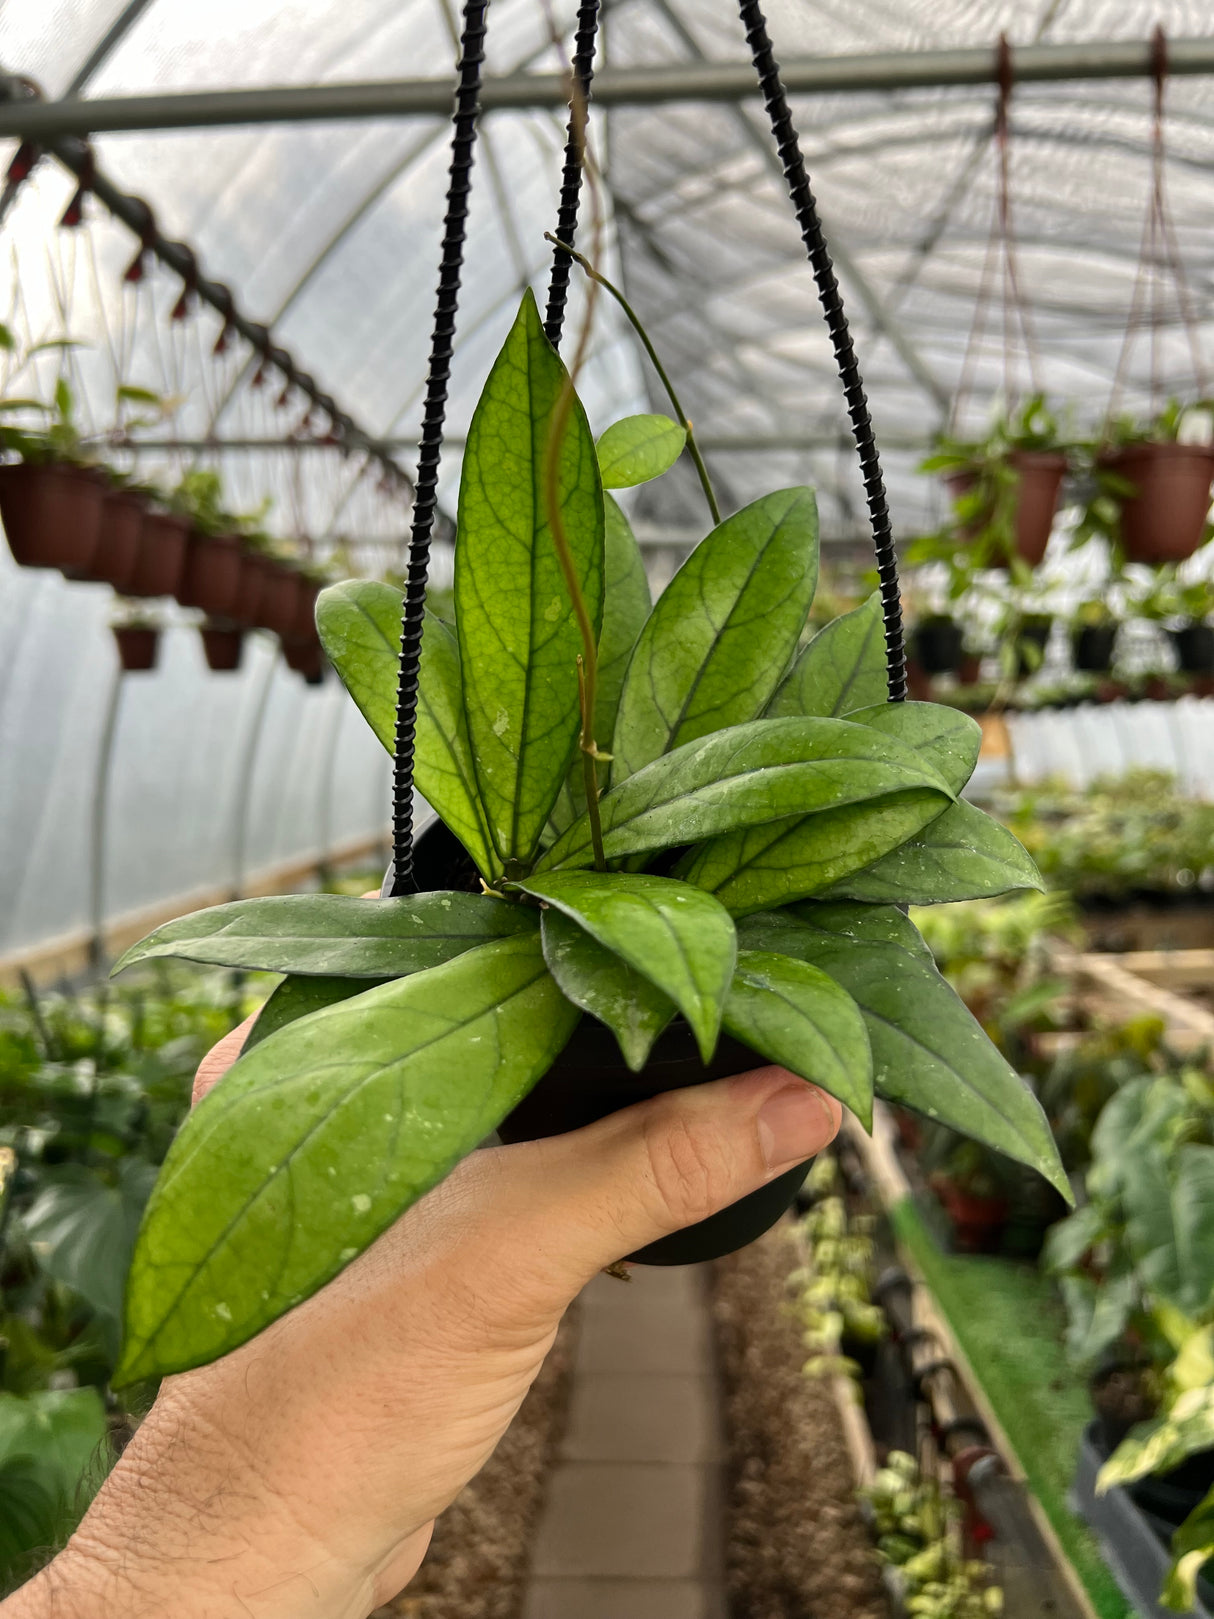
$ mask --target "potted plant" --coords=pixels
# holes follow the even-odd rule
[[[1075,535],[1080,542],[1096,534],[1105,538],[1122,560],[1157,565],[1184,560],[1206,543],[1211,533],[1209,518],[1211,481],[1214,477],[1214,448],[1208,441],[1211,407],[1205,403],[1189,407],[1174,399],[1145,426],[1125,417],[1109,425],[1100,440],[1086,448],[1091,467],[1090,492]],[[1199,427],[1204,430],[1206,442],[1189,442],[1186,437]]]
[[[124,475],[106,466],[102,471],[105,482],[96,546],[88,563],[81,567],[65,570],[70,578],[108,584],[121,594],[130,582],[139,555],[146,503],[144,495]]]
[[[120,599],[111,626],[123,670],[127,672],[146,672],[155,668],[158,661],[161,632],[159,618],[139,603]]]
[[[947,523],[934,538],[941,551],[969,550],[976,568],[1010,568],[1016,575],[1034,567],[1043,559],[1054,521],[1062,480],[1068,465],[1068,447],[1060,441],[1057,421],[1039,394],[1030,399],[1013,417],[998,416],[983,440],[967,440],[940,435],[935,452],[921,463],[920,471],[942,475],[950,492],[952,512]]]
[[[1106,597],[1096,595],[1079,603],[1071,618],[1070,637],[1074,666],[1078,671],[1096,674],[1106,673],[1111,669],[1120,623]]]
[[[173,496],[149,484],[136,486],[147,500],[136,562],[122,593],[132,597],[145,598],[177,595],[184,574],[191,529],[190,519],[173,506]]]
[[[169,955],[285,973],[234,1068],[183,1126],[144,1219],[130,1276],[121,1382],[205,1361],[235,1346],[323,1284],[495,1128],[507,1139],[566,1130],[643,1097],[775,1060],[832,1091],[868,1124],[874,1075],[884,1094],[958,1125],[1066,1185],[1040,1105],[948,987],[900,905],[1036,886],[1037,874],[1011,835],[957,795],[977,759],[978,727],[949,707],[879,702],[884,664],[877,595],[797,649],[818,575],[817,506],[808,488],[778,490],[724,519],[692,554],[650,611],[632,531],[603,488],[588,423],[529,291],[477,405],[464,451],[455,570],[455,631],[431,617],[422,644],[414,759],[416,787],[439,814],[416,843],[415,892],[381,900],[317,894],[243,901],[178,920],[146,937],[118,966]],[[326,589],[317,616],[328,657],[381,741],[393,748],[402,597],[394,587],[363,579]],[[804,1177],[801,1169],[640,1257],[664,1263],[730,1249],[770,1224]],[[652,417],[611,428],[614,472],[630,437],[652,444]]]
[[[175,593],[181,606],[203,609],[207,614],[226,618],[235,609],[242,584],[242,555],[236,520],[223,508],[220,476],[212,470],[195,468],[184,475],[170,497],[170,509],[189,520],[190,530],[181,577]]]
[[[34,400],[10,398],[2,403],[5,412],[35,412],[45,420],[39,428],[0,424],[0,448],[20,458],[0,467],[0,515],[13,556],[22,566],[55,568],[76,573],[89,567],[97,547],[105,488],[103,478],[86,455],[74,418],[74,394],[67,380],[61,376],[56,384],[51,407]]]

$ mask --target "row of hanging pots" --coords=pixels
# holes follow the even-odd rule
[[[1127,561],[1154,565],[1181,561],[1195,553],[1205,540],[1214,470],[1214,447],[1174,442],[1142,442],[1101,453],[1096,466],[1133,486],[1135,493],[1119,497],[1121,541]],[[1063,479],[1069,464],[1066,455],[1058,451],[1013,451],[1007,458],[1019,477],[1015,523],[1016,555],[1034,568],[1043,560],[1051,533]],[[976,472],[952,473],[946,481],[954,498],[970,494],[979,479]],[[963,529],[963,537],[973,542],[982,534],[984,525],[977,520]]]
[[[152,505],[137,491],[111,487],[100,472],[75,465],[24,463],[0,466],[0,515],[14,558],[25,567],[57,568],[71,579],[108,583],[122,596],[139,598],[174,597],[181,604],[248,628],[261,628],[280,635],[286,643],[314,643],[318,652],[313,613],[318,586],[295,568],[252,549],[236,534],[207,534],[193,527],[187,518]]]
[[[207,665],[213,672],[235,672],[241,667],[247,630],[239,624],[219,619],[207,619],[198,628]],[[157,668],[162,630],[159,625],[142,623],[118,623],[111,627],[122,667],[125,672],[145,672]],[[289,668],[301,675],[307,684],[321,684],[324,678],[325,660],[319,638],[290,638],[282,641],[282,651]]]

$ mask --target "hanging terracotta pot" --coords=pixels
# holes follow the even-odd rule
[[[289,668],[302,675],[309,684],[319,684],[323,679],[325,663],[323,648],[314,632],[312,637],[283,639],[282,646],[285,660]]]
[[[258,628],[262,596],[273,565],[259,553],[246,549],[242,541],[239,550],[239,582],[234,603],[225,616],[246,628]]]
[[[142,625],[116,625],[112,627],[123,671],[140,672],[152,670],[157,665],[161,632],[158,627]]]
[[[317,633],[315,619],[315,606],[320,586],[301,574],[294,621],[289,638],[302,641],[315,640]]]
[[[21,566],[80,570],[88,567],[96,551],[105,489],[99,475],[90,469],[66,464],[22,463],[0,467],[0,515],[13,556]]]
[[[1067,458],[1062,452],[1018,450],[1008,454],[1008,463],[1017,472],[1019,480],[1016,494],[1015,539],[1016,555],[1034,568],[1043,560],[1051,533],[1063,477],[1067,469]],[[948,487],[955,498],[973,492],[979,477],[977,472],[960,472],[947,477]],[[978,540],[985,530],[986,522],[980,517],[962,531],[963,538],[972,542]],[[1007,567],[1007,559],[995,557],[990,562],[991,567]]]
[[[1168,442],[1131,444],[1100,457],[1101,466],[1134,486],[1135,493],[1120,500],[1120,526],[1122,543],[1127,560],[1151,564],[1180,561],[1194,553],[1203,543],[1210,505],[1211,482],[1214,477],[1214,447]]]
[[[294,635],[300,608],[301,594],[304,583],[302,576],[295,570],[270,560],[264,581],[255,621],[257,626],[287,638]]]
[[[207,622],[200,626],[200,634],[208,667],[214,672],[231,672],[240,668],[243,652],[244,630],[236,625]]]
[[[959,683],[964,686],[973,686],[978,684],[981,678],[981,671],[982,659],[981,654],[963,651],[960,660],[957,671]]]
[[[173,513],[149,508],[144,517],[137,560],[130,579],[123,591],[125,595],[137,597],[175,596],[179,589],[185,564],[190,528],[187,520]]]
[[[185,607],[198,608],[209,614],[221,617],[229,616],[236,604],[242,581],[242,559],[239,541],[235,535],[210,535],[194,530],[189,538],[181,582],[176,593],[178,602]]]
[[[116,488],[103,491],[97,540],[91,560],[85,567],[64,570],[68,577],[78,580],[110,584],[121,593],[125,593],[137,559],[143,523],[144,505],[141,497],[132,491]]]

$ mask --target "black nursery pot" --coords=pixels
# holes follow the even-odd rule
[[[1107,673],[1111,667],[1119,625],[1114,623],[1095,625],[1087,625],[1074,630],[1072,637],[1072,650],[1074,665],[1078,671],[1092,673]]]
[[[580,1128],[614,1112],[657,1095],[766,1066],[768,1061],[740,1042],[722,1034],[711,1062],[703,1065],[691,1030],[680,1017],[659,1037],[643,1070],[634,1074],[623,1061],[614,1034],[595,1019],[584,1015],[558,1059],[499,1127],[499,1136],[508,1143],[539,1139]],[[791,1205],[811,1166],[810,1159],[720,1212],[627,1256],[631,1261],[654,1265],[685,1265],[718,1258],[749,1244],[771,1227]],[[414,849],[414,874],[420,890],[477,888],[474,865],[459,841],[436,819],[417,834]]]
[[[1214,626],[1203,622],[1190,622],[1171,632],[1172,639],[1176,648],[1180,670],[1185,673],[1203,675],[1214,673]]]
[[[955,672],[961,667],[964,635],[961,625],[948,615],[932,615],[921,620],[915,629],[913,639],[915,656],[926,672],[931,675]]]

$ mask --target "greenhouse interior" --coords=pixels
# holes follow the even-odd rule
[[[1203,0],[551,0],[0,0],[0,1615],[10,1619],[1121,1619],[1214,1614],[1214,14]]]

